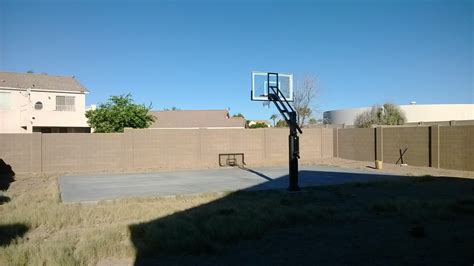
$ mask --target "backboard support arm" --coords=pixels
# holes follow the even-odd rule
[[[267,83],[269,88],[268,99],[273,102],[276,107],[282,116],[285,120],[288,126],[290,131],[288,143],[289,145],[289,182],[288,191],[300,191],[300,188],[298,184],[298,159],[300,159],[299,150],[299,140],[298,131],[301,135],[303,133],[297,122],[297,113],[289,103],[279,89],[278,73],[267,73]],[[275,83],[270,81],[275,80]]]

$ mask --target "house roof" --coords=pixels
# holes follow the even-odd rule
[[[150,113],[154,115],[157,119],[149,128],[227,128],[245,128],[245,119],[240,117],[229,117],[227,110],[174,110],[172,111],[151,111]]]
[[[4,72],[0,72],[0,87],[4,87],[25,89],[30,88],[30,89],[45,90],[61,91],[82,92],[87,92],[87,89],[81,84],[73,77],[59,76],[52,76],[45,74],[22,73]]]

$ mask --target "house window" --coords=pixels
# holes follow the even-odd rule
[[[56,96],[56,110],[59,111],[75,111],[75,97],[73,96]]]
[[[0,92],[0,110],[10,110],[11,105],[11,101],[10,92]]]
[[[40,110],[44,107],[43,106],[42,102],[38,101],[39,102],[36,102],[34,107],[36,110]]]

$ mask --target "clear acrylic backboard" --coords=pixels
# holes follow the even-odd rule
[[[264,72],[254,71],[251,77],[252,81],[251,100],[254,101],[269,101],[268,94],[270,93],[268,83],[272,86],[276,86],[276,81],[272,76],[269,82],[268,77],[268,72]],[[285,97],[288,102],[293,101],[293,74],[278,73],[278,88],[283,96]]]

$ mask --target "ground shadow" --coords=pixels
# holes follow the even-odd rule
[[[215,201],[151,221],[129,226],[132,241],[136,250],[136,265],[349,265],[421,265],[457,265],[473,263],[474,257],[472,250],[474,239],[474,181],[469,179],[424,177],[413,177],[356,173],[315,171],[300,171],[300,179],[310,186],[331,184],[335,181],[347,184],[304,188],[301,192],[293,193],[282,190],[288,182],[288,176],[283,176],[245,190],[232,193]]]
[[[12,182],[14,181],[15,173],[10,165],[6,163],[3,159],[0,159],[0,190],[7,190]]]
[[[300,186],[307,187],[340,184],[351,182],[368,182],[390,180],[397,180],[403,177],[402,176],[387,174],[367,173],[363,173],[327,171],[299,170],[299,180]],[[289,175],[285,175],[275,179],[265,176],[268,181],[252,187],[243,190],[253,191],[258,190],[263,190],[286,189],[289,183]],[[246,170],[262,177],[263,174],[257,171],[251,170],[252,171]]]
[[[254,174],[267,180],[268,181],[272,181],[273,179],[266,175],[262,173],[252,169],[244,167],[238,167],[241,169],[245,171],[247,171]]]
[[[3,203],[8,203],[10,200],[10,198],[6,196],[2,195],[0,195],[0,205],[5,204]]]
[[[22,224],[9,224],[5,225],[0,225],[0,246],[5,246],[9,245],[12,241],[19,237],[21,237],[28,231],[28,227],[26,225]]]

